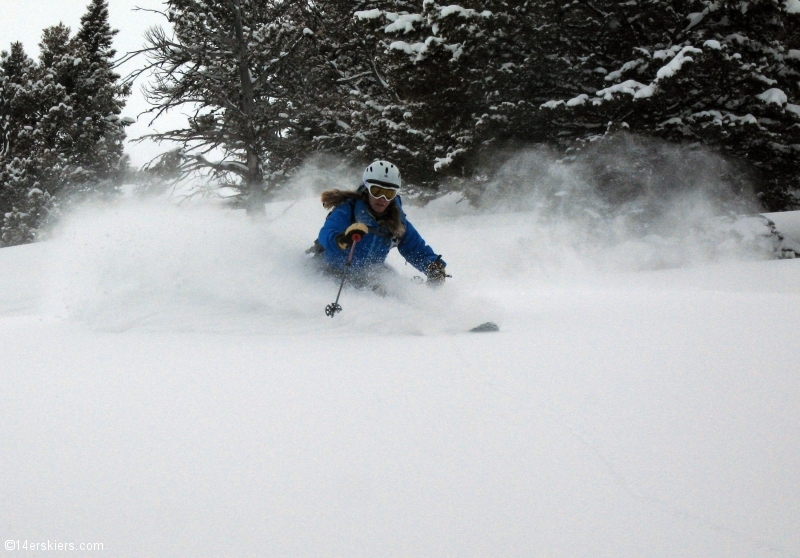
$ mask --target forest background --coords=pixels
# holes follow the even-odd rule
[[[679,173],[664,171],[696,160],[696,153],[713,154],[713,182],[735,196],[727,198],[731,210],[748,211],[754,194],[761,211],[797,209],[800,186],[800,0],[718,1],[471,1],[453,5],[424,1],[358,1],[170,0],[145,13],[158,23],[143,32],[143,48],[130,53],[116,53],[107,0],[90,0],[75,31],[57,22],[42,31],[37,59],[30,58],[22,43],[12,41],[0,60],[0,214],[3,218],[0,246],[34,242],[72,205],[90,199],[114,199],[130,184],[139,195],[160,194],[168,185],[200,179],[204,192],[225,188],[228,202],[255,215],[310,158],[323,156],[342,165],[359,165],[378,158],[395,161],[403,171],[406,191],[425,200],[456,189],[476,205],[519,147],[544,146],[561,164],[587,168],[602,200],[595,210],[611,212],[644,193],[656,201],[686,186]],[[146,122],[144,135],[163,149],[145,165],[133,165],[126,151],[126,129],[137,121]],[[128,98],[140,87],[150,113],[123,115]],[[608,153],[626,152],[619,164],[609,164]],[[666,160],[663,144],[673,145]]]

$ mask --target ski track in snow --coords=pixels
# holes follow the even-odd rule
[[[266,221],[252,223],[237,213],[202,206],[178,208],[162,203],[125,203],[75,214],[49,242],[0,250],[0,351],[4,389],[0,394],[0,487],[0,528],[5,539],[104,540],[109,555],[364,556],[799,556],[800,380],[798,373],[799,261],[768,261],[748,244],[710,250],[706,233],[671,239],[610,234],[598,241],[567,220],[543,226],[533,211],[480,213],[448,196],[423,208],[407,207],[409,218],[446,261],[453,279],[436,291],[411,281],[418,273],[392,251],[388,297],[346,287],[342,294],[343,313],[327,319],[323,308],[335,298],[338,282],[318,274],[301,252],[310,245],[326,213],[311,195],[269,204]],[[465,330],[489,319],[500,323],[501,333],[473,335]],[[782,230],[793,230],[800,219],[789,215],[775,217]]]

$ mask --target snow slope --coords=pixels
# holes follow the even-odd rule
[[[448,262],[453,279],[438,292],[408,280],[417,273],[395,256],[389,297],[345,288],[341,314],[331,321],[322,311],[334,298],[337,284],[315,274],[302,254],[326,214],[311,195],[269,204],[266,222],[252,224],[233,211],[133,203],[83,211],[46,243],[0,250],[0,539],[24,542],[100,542],[109,556],[299,556],[800,557],[800,349],[800,260],[768,261],[755,236],[710,242],[707,234],[588,237],[566,221],[542,226],[531,211],[481,213],[450,197],[408,212],[416,226]],[[500,322],[501,333],[471,334],[463,331],[489,318]],[[800,222],[795,214],[773,219],[787,231]]]

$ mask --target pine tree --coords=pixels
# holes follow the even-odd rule
[[[442,16],[444,8],[433,2],[423,2],[420,12],[409,12],[414,4],[391,2],[390,9],[361,11],[354,14],[364,27],[370,26],[376,38],[376,70],[385,89],[383,102],[363,103],[364,108],[360,115],[361,133],[373,139],[370,148],[397,162],[412,183],[431,186],[439,182],[435,171],[451,172],[464,165],[473,140],[472,119],[476,103],[480,103],[481,92],[469,88],[473,49],[482,38],[480,32],[474,35],[470,32],[475,20],[484,17],[473,9]],[[453,42],[441,39],[444,34]]]
[[[434,187],[448,178],[470,177],[475,173],[482,155],[505,141],[547,141],[558,132],[550,134],[557,126],[540,115],[539,106],[554,95],[577,94],[581,89],[580,70],[569,78],[567,57],[554,53],[553,48],[564,49],[558,26],[546,18],[551,15],[540,3],[497,0],[448,4],[427,0],[422,2],[392,1],[361,3],[351,10],[356,25],[351,33],[361,39],[360,57],[364,62],[342,78],[351,79],[356,86],[348,92],[349,102],[355,109],[346,121],[352,129],[338,134],[361,139],[357,148],[369,156],[397,160],[407,178],[417,185]],[[560,11],[548,3],[549,11]]]
[[[573,151],[618,129],[677,142],[705,144],[750,165],[766,206],[777,209],[792,202],[789,191],[797,187],[798,103],[798,14],[788,13],[784,0],[758,0],[749,3],[697,0],[575,1],[564,3],[548,0],[466,0],[457,5],[431,0],[331,0],[327,2],[278,2],[170,0],[167,15],[175,27],[175,37],[153,30],[149,52],[157,75],[151,93],[156,112],[196,102],[197,111],[187,127],[157,136],[185,144],[184,170],[206,168],[238,187],[245,198],[263,184],[273,189],[313,150],[337,153],[354,162],[383,158],[398,162],[409,184],[429,188],[450,180],[471,179],[482,165],[509,144],[544,143]],[[204,155],[221,147],[223,161],[208,161]]]
[[[800,140],[797,123],[800,112],[791,101],[800,102],[797,61],[792,55],[800,46],[798,27],[800,16],[787,12],[785,4],[776,0],[758,0],[754,2],[678,2],[652,1],[626,4],[626,12],[615,20],[629,22],[630,32],[606,38],[601,28],[610,21],[619,5],[608,2],[594,2],[594,6],[606,15],[596,17],[596,45],[590,45],[603,55],[595,83],[584,88],[580,95],[550,101],[545,106],[550,117],[565,124],[578,137],[585,137],[589,128],[601,133],[608,129],[624,128],[638,134],[660,136],[672,141],[701,143],[748,163],[755,172],[754,177],[764,205],[769,209],[784,209],[798,202],[790,192],[799,187],[800,167],[793,148]]]
[[[407,183],[425,187],[435,186],[444,174],[464,174],[471,163],[470,155],[474,139],[474,108],[482,103],[483,92],[474,86],[479,81],[474,72],[476,58],[473,52],[481,48],[483,32],[475,32],[477,19],[487,19],[487,13],[468,9],[454,12],[455,18],[447,9],[432,2],[388,1],[351,3],[346,9],[350,14],[344,27],[350,37],[341,35],[332,41],[330,36],[324,37],[335,45],[329,64],[337,69],[338,78],[331,88],[339,93],[341,100],[336,111],[339,130],[331,130],[324,138],[329,145],[332,137],[338,139],[338,146],[354,158],[359,156],[369,160],[380,158],[393,160],[400,165]],[[441,38],[452,34],[452,43]]]
[[[313,33],[301,23],[311,15],[313,3],[252,0],[168,0],[165,15],[174,30],[172,35],[157,26],[148,32],[146,53],[154,78],[146,91],[155,116],[178,107],[189,107],[193,113],[185,127],[151,135],[154,140],[179,142],[184,148],[184,172],[207,171],[225,184],[236,188],[245,206],[252,212],[263,211],[264,192],[276,188],[310,149],[311,135],[298,110],[305,105],[308,62],[303,59],[303,47]],[[222,151],[222,160],[210,160],[211,154]]]
[[[37,71],[35,62],[27,56],[21,43],[13,43],[9,52],[3,52],[0,56],[0,121],[2,125],[2,146],[0,150],[0,213],[3,217],[3,227],[0,245],[18,244],[32,240],[33,236],[30,213],[25,211],[29,203],[29,194],[38,187],[38,177],[40,169],[34,154],[36,141],[37,109],[38,100],[36,95]]]
[[[305,22],[311,32],[303,50],[307,78],[303,84],[305,94],[296,108],[302,133],[309,137],[313,149],[339,155],[352,163],[360,164],[377,159],[391,159],[403,164],[387,134],[389,127],[383,126],[385,110],[396,102],[396,92],[384,76],[376,51],[380,38],[369,26],[365,26],[355,14],[384,7],[392,2],[368,0],[333,0],[317,5]],[[412,175],[404,168],[406,182]]]
[[[43,30],[40,46],[39,80],[37,90],[37,97],[39,113],[37,117],[35,154],[40,171],[38,189],[50,197],[47,201],[54,203],[53,196],[65,194],[76,162],[74,142],[75,131],[80,127],[76,120],[74,105],[76,83],[78,79],[73,48],[70,37],[70,29],[62,24]],[[45,210],[49,207],[28,207],[29,211],[36,216],[38,222],[46,217]]]
[[[778,209],[793,203],[789,192],[800,186],[795,147],[798,143],[797,99],[791,95],[798,89],[798,15],[787,11],[784,1],[760,0],[751,3],[649,0],[623,3],[607,0],[561,3],[548,0],[517,2],[499,0],[448,5],[428,0],[421,2],[376,2],[354,15],[375,39],[372,58],[384,90],[374,96],[362,95],[363,102],[350,123],[355,133],[367,139],[361,149],[395,156],[418,182],[434,184],[447,176],[472,176],[480,162],[496,148],[511,143],[545,143],[571,149],[617,129],[684,143],[699,142],[749,164],[767,208]]]
[[[113,71],[116,52],[112,46],[113,37],[118,33],[110,27],[107,0],[92,0],[81,20],[81,26],[70,45],[73,67],[74,90],[70,92],[72,96],[73,122],[75,127],[72,131],[72,166],[70,179],[72,191],[84,193],[107,193],[116,191],[127,164],[127,158],[124,154],[125,127],[132,121],[120,117],[127,97],[130,93],[130,85],[121,83],[119,75]]]
[[[130,121],[119,117],[130,86],[121,84],[113,69],[115,51],[110,47],[115,32],[109,26],[106,0],[92,0],[81,22],[79,33],[71,38],[69,29],[62,24],[46,29],[42,34],[40,61],[38,65],[26,56],[20,44],[13,44],[10,54],[4,54],[1,62],[3,86],[0,96],[0,111],[5,127],[3,150],[0,159],[0,208],[4,213],[3,244],[33,241],[47,219],[63,204],[92,195],[113,193],[119,185],[127,164],[127,157],[123,154],[124,128]]]

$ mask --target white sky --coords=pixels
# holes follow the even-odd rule
[[[38,45],[43,28],[62,22],[71,27],[74,33],[79,26],[81,18],[90,0],[2,0],[2,9],[0,13],[0,50],[7,50],[13,41],[22,41],[29,56],[36,58],[39,52]],[[162,0],[109,0],[109,13],[112,27],[119,30],[114,45],[119,55],[140,48],[143,43],[143,35],[147,28],[155,24],[163,24],[165,20],[156,14],[133,10],[137,7],[148,9],[162,9]],[[166,145],[161,147],[149,144],[129,144],[127,151],[135,165],[140,166],[149,160],[156,154],[167,149]],[[134,118],[147,107],[139,90],[142,82],[134,83],[134,91],[122,115]],[[138,119],[137,123],[128,128],[128,138],[135,138],[147,133],[150,119],[145,116]],[[138,61],[121,68],[120,73],[126,74],[142,61]],[[169,122],[162,118],[155,128],[167,129]]]

